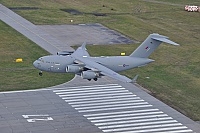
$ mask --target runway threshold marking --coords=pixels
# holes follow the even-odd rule
[[[117,84],[107,84],[103,85],[99,85],[83,86],[60,88],[54,88],[52,91],[65,101],[84,116],[86,118],[104,132],[112,132],[133,133],[148,132],[150,133],[155,132],[164,133],[188,133],[193,131],[179,122],[158,109],[153,107],[153,106],[143,99],[134,94],[125,88]]]

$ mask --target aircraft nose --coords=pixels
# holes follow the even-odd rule
[[[37,60],[33,62],[33,66],[36,68],[38,68],[38,66],[39,62]]]

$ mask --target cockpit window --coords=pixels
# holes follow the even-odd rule
[[[38,61],[42,61],[42,58],[39,58]]]

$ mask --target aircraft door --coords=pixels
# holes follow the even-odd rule
[[[52,65],[49,67],[49,71],[52,72],[61,72],[60,65],[61,64],[54,64],[56,65]]]
[[[48,67],[48,71],[53,72],[54,70],[53,71],[54,67],[53,65],[52,65]]]

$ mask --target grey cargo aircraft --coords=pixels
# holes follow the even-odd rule
[[[52,55],[41,57],[33,63],[34,67],[40,70],[39,75],[42,76],[42,71],[52,72],[63,73],[74,73],[81,76],[83,79],[87,79],[89,80],[94,79],[95,81],[102,76],[107,76],[120,81],[125,82],[132,82],[134,81],[124,76],[117,73],[118,72],[138,67],[147,65],[149,63],[153,62],[154,60],[148,58],[151,53],[163,42],[168,43],[174,45],[180,45],[170,40],[169,41],[168,37],[157,34],[153,33],[155,34],[150,34],[147,38],[133,53],[128,56],[110,56],[92,57],[90,56],[85,47],[86,43],[83,43],[81,47],[79,47],[76,51],[72,52],[65,51],[59,52],[58,51],[57,55]]]

